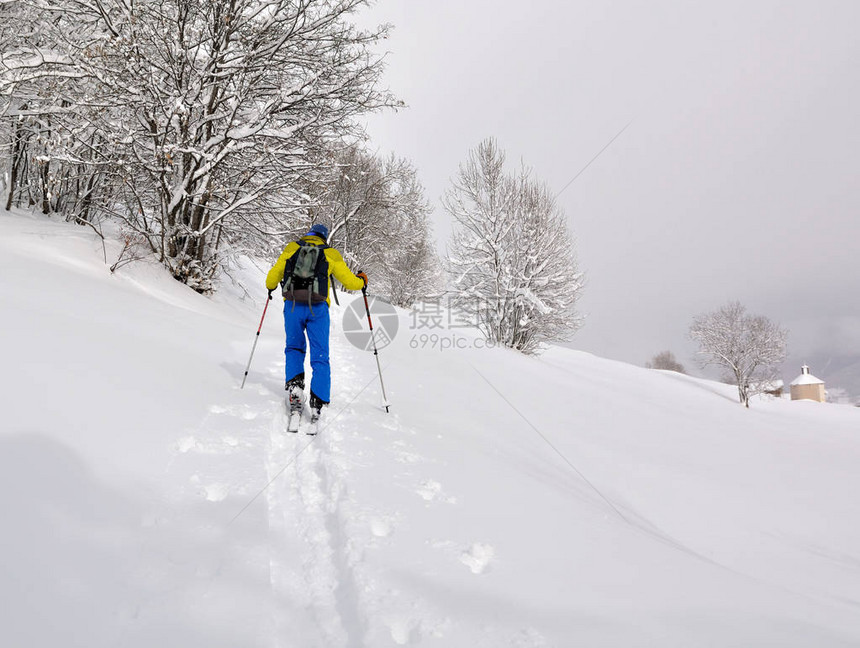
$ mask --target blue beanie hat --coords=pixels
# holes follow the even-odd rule
[[[314,225],[310,230],[307,235],[313,235],[321,237],[323,240],[327,240],[329,232],[328,228],[323,224],[319,223]]]

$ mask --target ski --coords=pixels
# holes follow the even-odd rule
[[[316,435],[318,433],[318,429],[320,416],[320,410],[312,408],[311,411],[311,416],[310,423],[308,427],[305,431],[306,434],[310,436]]]
[[[296,434],[299,430],[303,407],[303,389],[298,385],[288,385],[288,392],[286,400],[286,404],[288,412],[288,421],[287,432]]]
[[[301,418],[302,410],[295,410],[290,413],[288,422],[287,431],[291,433],[297,433],[299,430]]]
[[[288,416],[287,433],[297,433],[300,431],[302,416],[304,408],[303,396],[301,388],[295,386],[290,388],[285,402],[288,412]],[[317,434],[318,430],[318,424],[321,412],[321,406],[313,402],[310,411],[310,423],[304,431],[306,435],[313,436]]]

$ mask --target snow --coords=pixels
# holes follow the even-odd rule
[[[122,246],[108,241],[107,262],[92,230],[17,212],[0,215],[0,279],[3,421],[0,436],[0,619],[5,645],[371,647],[414,645],[455,647],[680,646],[856,646],[860,641],[860,519],[855,498],[860,486],[860,408],[761,398],[748,410],[737,403],[733,387],[669,372],[655,372],[557,347],[534,359],[504,349],[409,347],[411,318],[403,312],[399,336],[380,353],[392,413],[384,414],[374,357],[351,346],[341,332],[341,309],[333,313],[334,399],[317,437],[285,434],[281,314],[270,307],[245,389],[238,389],[263,306],[263,273],[249,264],[230,273],[251,286],[252,299],[228,283],[215,298],[202,297],[171,279],[155,264],[128,265],[112,276],[107,269]]]
[[[790,386],[808,385],[817,384],[823,384],[823,381],[808,373],[803,373],[790,383]]]

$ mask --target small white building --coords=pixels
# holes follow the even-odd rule
[[[802,365],[802,374],[790,383],[790,390],[791,400],[810,400],[820,402],[825,402],[825,383],[811,374],[807,365]]]

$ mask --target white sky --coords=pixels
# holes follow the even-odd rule
[[[604,356],[641,364],[662,349],[672,349],[685,365],[692,365],[686,330],[692,317],[734,298],[790,328],[791,367],[812,354],[860,355],[860,2],[854,1],[736,1],[704,3],[658,0],[613,2],[381,0],[365,16],[395,26],[389,49],[387,83],[410,107],[371,118],[368,127],[375,146],[412,159],[436,209],[437,238],[446,241],[451,223],[438,201],[467,151],[488,135],[496,137],[514,165],[521,159],[558,191],[627,123],[633,121],[617,141],[561,195],[588,283],[581,305],[588,318],[573,346]]]

